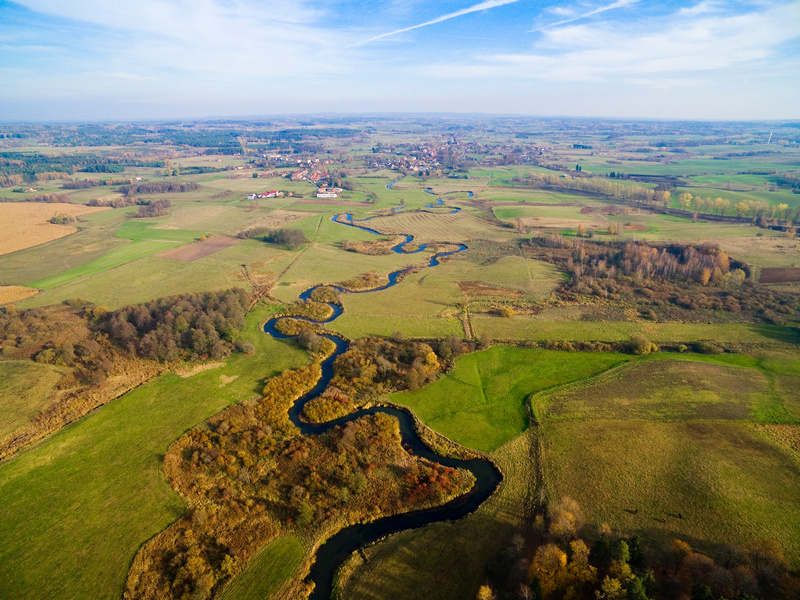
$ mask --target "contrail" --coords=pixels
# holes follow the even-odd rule
[[[564,20],[546,25],[530,30],[529,33],[541,31],[545,29],[562,25],[593,16],[600,13],[638,3],[641,0],[617,0],[617,1],[607,6],[601,7],[587,13],[583,14]]]
[[[467,8],[447,14],[426,22],[379,35],[369,39],[351,45],[346,48],[351,48],[359,46],[381,39],[416,29],[439,23],[454,18],[471,13],[489,9],[518,2],[520,0],[485,0],[485,1]]]

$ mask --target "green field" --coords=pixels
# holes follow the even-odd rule
[[[140,241],[162,241],[186,243],[198,240],[201,236],[206,234],[200,231],[195,231],[164,229],[153,228],[156,224],[152,222],[143,222],[139,220],[125,222],[115,233],[116,237]]]
[[[691,541],[692,545],[712,554],[717,545],[727,543],[743,544],[758,539],[776,539],[796,567],[800,561],[800,501],[795,493],[800,472],[798,458],[752,424],[767,403],[796,403],[796,399],[778,397],[770,384],[770,373],[756,369],[716,364],[654,360],[637,362],[576,387],[537,396],[534,402],[543,422],[539,430],[544,443],[546,487],[551,498],[569,495],[581,503],[589,524],[608,522],[614,530],[643,535],[657,543],[667,543],[675,537]],[[587,474],[591,474],[591,485],[587,485]]]
[[[588,220],[592,220],[592,215],[583,214],[580,212],[581,206],[567,207],[547,207],[522,206],[518,207],[494,207],[492,211],[498,219],[509,219],[521,217],[538,217],[561,218]]]
[[[416,273],[409,275],[397,286],[389,289],[366,294],[346,294],[342,298],[347,318],[400,317],[408,319],[437,317],[450,318],[456,316],[456,303],[463,301],[468,291],[463,292],[459,284],[478,284],[485,286],[480,292],[488,297],[525,297],[538,300],[546,298],[561,281],[561,274],[550,264],[523,258],[519,256],[507,256],[489,265],[480,265],[470,261],[466,253],[463,259],[459,257],[442,262],[438,267],[421,269]],[[340,330],[340,321],[331,326]],[[465,285],[464,290],[471,289]]]
[[[546,314],[534,317],[518,315],[510,319],[480,315],[471,317],[478,336],[486,332],[494,339],[519,340],[564,340],[575,341],[584,340],[614,342],[626,340],[635,335],[644,335],[654,342],[681,342],[703,340],[712,340],[742,344],[797,344],[800,339],[800,334],[790,328],[763,324],[730,323],[722,324],[688,323],[664,323],[625,321],[582,321],[577,324],[568,317],[572,313],[567,312],[565,320],[547,320]]]
[[[27,361],[0,361],[0,438],[29,423],[31,418],[47,406],[50,393],[61,378],[70,370],[66,367],[59,367]]]
[[[120,598],[131,560],[141,544],[181,516],[185,510],[183,503],[164,478],[161,461],[169,445],[183,432],[231,404],[258,397],[266,378],[306,362],[305,354],[292,343],[275,340],[259,331],[258,324],[269,313],[262,311],[249,314],[246,338],[257,346],[253,356],[235,355],[222,367],[206,371],[185,380],[169,374],[140,387],[50,437],[46,441],[0,466],[0,560],[4,573],[0,583],[0,598]],[[238,378],[223,386],[221,375]]]
[[[157,241],[134,241],[121,248],[112,251],[100,258],[80,267],[70,269],[59,274],[29,283],[28,286],[48,290],[76,281],[83,278],[116,268],[131,262],[166,250],[178,246],[183,242]]]
[[[455,370],[420,391],[393,395],[392,400],[413,409],[426,425],[461,444],[483,451],[492,451],[522,433],[528,425],[525,402],[528,395],[555,386],[590,377],[630,358],[619,354],[575,354],[553,351],[524,349],[499,346],[485,351],[461,357],[457,362]]]
[[[277,275],[293,257],[293,253],[255,240],[244,240],[239,243],[188,263],[150,255],[106,271],[79,279],[44,292],[19,305],[25,307],[42,306],[61,302],[67,299],[79,297],[112,308],[171,295],[225,289],[236,286],[250,289],[243,277],[241,264],[247,264],[250,272]]]

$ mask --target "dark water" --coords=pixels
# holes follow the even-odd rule
[[[322,376],[313,389],[295,402],[288,413],[290,419],[305,435],[317,435],[367,415],[385,413],[398,419],[404,447],[413,454],[448,467],[468,469],[476,477],[476,483],[469,492],[439,507],[382,518],[374,522],[347,527],[331,537],[318,550],[309,574],[309,580],[314,582],[315,588],[310,597],[314,600],[328,600],[332,594],[334,577],[340,565],[352,552],[387,535],[437,522],[458,519],[475,511],[495,491],[503,476],[491,462],[478,459],[465,461],[436,454],[418,436],[414,428],[414,421],[409,413],[390,407],[375,407],[363,410],[327,423],[313,424],[301,420],[300,415],[306,403],[321,394],[332,380],[334,360],[347,350],[348,342],[334,335],[322,335],[335,343],[336,351],[322,363]],[[408,267],[389,274],[389,283],[379,288],[360,292],[353,292],[334,286],[342,293],[366,293],[386,289],[397,284],[398,276],[412,269]],[[378,234],[375,230],[354,222],[349,212],[333,218],[334,222]],[[464,251],[468,248],[461,243],[456,250],[434,254],[430,259],[428,267],[437,267],[440,258]],[[282,339],[288,338],[274,329],[278,319],[269,320],[264,327],[266,333]],[[329,304],[335,312],[325,321],[306,321],[329,324],[343,313],[342,306]],[[413,236],[406,235],[404,241],[391,249],[401,254],[404,246],[413,241]],[[300,300],[308,300],[316,286],[300,294]],[[424,251],[427,245],[422,245],[416,252]],[[439,197],[437,207],[444,202]]]

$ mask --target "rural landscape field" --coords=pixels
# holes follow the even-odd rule
[[[795,122],[682,122],[486,117],[389,116],[0,126],[0,599],[424,599],[800,599],[800,133]]]

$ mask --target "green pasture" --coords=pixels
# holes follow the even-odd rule
[[[198,240],[203,235],[209,235],[201,231],[174,230],[172,229],[159,229],[154,227],[155,223],[151,222],[144,222],[138,219],[126,222],[114,233],[116,237],[138,241],[165,241],[172,242],[187,243]]]
[[[744,237],[772,237],[780,236],[779,232],[761,229],[746,223],[739,224],[735,223],[703,222],[703,218],[700,214],[697,222],[693,222],[689,219],[664,215],[640,214],[626,214],[608,217],[610,220],[625,223],[642,223],[649,229],[641,231],[625,231],[617,238],[626,239],[630,238],[643,239],[684,241],[688,242],[715,241],[723,238]]]
[[[295,253],[295,259],[272,292],[275,297],[285,301],[294,301],[303,290],[312,285],[323,283],[335,283],[351,279],[370,270],[384,275],[406,266],[426,262],[431,253],[426,252],[408,255],[393,253],[387,255],[373,256],[344,251],[337,245],[313,243]],[[355,229],[332,224],[346,230],[345,236]],[[377,236],[370,234],[375,240]]]
[[[760,186],[772,184],[770,175],[738,174],[726,174],[724,175],[705,175],[695,176],[691,178],[692,182],[697,184],[701,187],[719,188],[728,184],[739,186]]]
[[[722,543],[745,544],[753,540],[774,539],[780,542],[795,567],[800,560],[800,500],[795,492],[800,478],[800,464],[791,453],[752,424],[764,402],[779,402],[766,370],[708,363],[649,360],[632,363],[582,384],[536,396],[534,402],[542,424],[538,429],[544,444],[544,469],[548,494],[553,499],[567,494],[580,502],[590,527],[606,521],[616,531],[641,535],[656,543],[667,544],[673,538],[681,538],[700,550],[712,553]],[[591,474],[591,484],[587,486],[587,474]]]
[[[593,220],[592,214],[581,214],[581,206],[567,207],[549,207],[527,206],[519,207],[493,207],[492,211],[498,219],[509,219],[521,217],[565,218],[570,219]]]
[[[488,188],[476,195],[476,199],[483,201],[498,202],[537,202],[560,203],[572,203],[580,201],[585,204],[588,198],[582,197],[578,191],[573,192],[567,191],[563,192],[547,190],[533,189],[508,189]]]
[[[152,241],[134,241],[89,263],[79,267],[67,270],[59,274],[32,282],[28,286],[48,290],[115,268],[147,256],[152,255],[182,244],[182,242]]]
[[[49,396],[58,382],[71,369],[51,365],[36,363],[32,361],[13,360],[9,361],[0,361],[0,438],[29,423],[36,414],[48,405]]]
[[[247,265],[250,273],[278,275],[293,257],[295,253],[255,240],[244,240],[234,245],[188,263],[151,255],[90,276],[84,277],[43,292],[23,303],[17,303],[22,307],[41,306],[58,303],[66,299],[80,297],[113,309],[124,305],[146,301],[161,297],[183,293],[196,293],[239,286],[249,290],[250,286],[243,276],[242,264]]]
[[[223,600],[253,600],[270,598],[294,573],[300,566],[307,551],[302,541],[298,538],[290,535],[286,535],[278,538],[266,545],[257,555],[253,557],[242,572],[226,586],[220,597]]]
[[[253,355],[234,355],[222,367],[205,371],[185,380],[171,374],[153,380],[56,433],[41,444],[0,465],[0,562],[3,566],[0,597],[20,599],[120,598],[131,561],[141,545],[185,513],[183,502],[164,479],[162,461],[168,446],[187,430],[231,404],[259,397],[265,379],[306,362],[305,354],[292,343],[276,340],[260,332],[258,325],[270,312],[263,309],[250,314],[244,337],[258,348]],[[223,376],[238,378],[224,386]]]
[[[412,317],[390,316],[361,316],[345,313],[329,326],[330,329],[338,332],[351,339],[376,336],[383,337],[389,337],[395,332],[400,332],[409,337],[419,337],[424,338],[456,335],[462,338],[465,334],[462,323],[457,317],[426,317],[420,316]]]
[[[638,161],[634,162],[624,161],[619,165],[610,165],[608,169],[628,174],[681,176],[718,175],[736,174],[750,170],[774,170],[782,172],[794,171],[798,168],[796,164],[773,162],[769,160],[759,160],[759,157],[745,157],[726,160],[715,160],[711,158],[693,158],[677,160],[668,164]]]
[[[525,430],[528,424],[524,400],[531,394],[555,386],[587,378],[629,359],[625,355],[606,353],[586,354],[496,346],[485,351],[464,356],[458,359],[455,370],[434,383],[416,392],[406,392],[390,396],[393,401],[412,408],[426,425],[463,445],[483,451],[493,451]]]
[[[714,198],[721,197],[730,200],[730,205],[725,215],[737,216],[737,212],[733,208],[735,204],[744,201],[762,201],[769,205],[784,203],[793,208],[800,206],[800,196],[784,189],[773,192],[763,189],[751,191],[738,191],[709,187],[699,186],[695,187],[677,187],[673,193],[673,206],[678,207],[677,200],[680,193],[690,193],[694,196]]]

